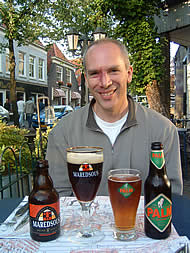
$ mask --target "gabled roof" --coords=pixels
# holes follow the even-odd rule
[[[79,66],[78,65],[70,60],[67,59],[62,52],[54,42],[50,47],[48,51],[47,58],[48,70],[49,72],[52,61],[53,56],[54,57],[60,60],[61,61],[67,62],[68,64],[69,65],[75,68]]]
[[[81,67],[82,63],[82,58],[76,58],[78,59],[74,59],[70,60],[70,62],[79,67]]]
[[[52,45],[48,51],[48,56],[54,57],[52,56],[54,56],[60,59],[68,61],[67,60],[67,59],[55,43],[53,44]]]
[[[48,51],[47,56],[47,66],[48,72],[49,72],[51,65],[52,61],[52,57],[55,57],[61,60],[66,61],[68,60],[66,58],[56,44],[55,43],[51,45]]]

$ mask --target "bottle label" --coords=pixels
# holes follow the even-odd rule
[[[118,187],[118,191],[123,197],[127,198],[136,190],[128,183],[126,183],[123,185],[119,188]]]
[[[148,220],[159,232],[163,232],[168,226],[169,225],[172,218],[172,203],[170,199],[168,198],[163,194],[159,194],[158,196],[148,203],[145,207],[145,214]]]
[[[59,228],[60,224],[60,204],[58,200],[56,203],[51,204],[41,205],[29,204],[30,220],[30,226],[32,233],[35,233],[39,235],[37,236],[50,236],[57,233],[57,229]]]
[[[154,164],[157,169],[162,169],[163,165],[164,167],[165,161],[163,150],[157,150],[159,151],[153,150],[151,153],[151,158],[150,158],[152,163]]]

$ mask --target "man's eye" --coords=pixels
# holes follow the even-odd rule
[[[111,72],[118,72],[120,70],[116,69],[112,69]]]
[[[90,75],[89,76],[93,77],[97,76],[98,73],[96,72],[92,72],[88,74]]]

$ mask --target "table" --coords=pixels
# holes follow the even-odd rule
[[[54,241],[40,244],[41,243],[33,241],[30,239],[25,240],[23,239],[6,239],[0,240],[0,249],[4,240],[13,247],[13,243],[15,248],[22,244],[22,246],[27,248],[29,244],[33,251],[22,251],[25,252],[46,252],[46,248],[48,252],[66,252],[77,253],[104,252],[109,253],[114,252],[116,253],[131,252],[132,248],[132,243],[122,242],[112,239],[112,232],[110,228],[109,240],[106,235],[106,243],[99,243],[97,249],[94,251],[85,250],[78,245],[72,246],[72,251],[70,247],[67,251],[67,244],[72,245],[65,241],[65,238],[61,238],[57,243],[56,241],[56,247],[61,250],[55,250]],[[173,223],[179,235],[184,236],[190,238],[190,221],[189,217],[190,199],[184,196],[173,195]],[[145,247],[147,250],[143,249],[143,252],[154,252],[155,247],[161,251],[157,252],[163,252],[162,245],[169,241],[171,248],[180,237],[173,230],[170,240],[162,240],[162,242],[159,240],[153,240],[148,238],[144,238],[147,242],[151,240],[151,244],[152,250],[150,250],[150,245]],[[5,199],[0,201],[0,221],[2,222],[11,212],[17,205],[22,199]],[[103,206],[109,213],[111,209],[107,210],[110,204],[107,197],[98,196],[95,200],[95,202],[101,202]],[[135,249],[139,247],[139,251],[134,252],[142,252],[142,241],[141,244],[138,240],[134,242],[135,244]],[[79,202],[73,202],[72,198],[67,198],[64,203],[68,201],[73,204],[75,209]],[[143,220],[143,211],[138,218],[139,219]],[[109,220],[110,218],[108,214],[108,218],[106,215],[105,218]],[[111,249],[109,242],[113,243]],[[143,231],[139,231],[142,236]],[[69,208],[72,210],[73,206]],[[141,204],[141,210],[143,207]],[[107,248],[101,248],[105,246]],[[169,252],[167,250],[164,252]],[[13,250],[9,252],[14,252]],[[76,209],[73,211],[76,212]],[[185,237],[186,242],[187,238]],[[143,229],[143,227],[140,228]],[[171,252],[175,251],[170,251]]]
[[[182,136],[183,137],[183,141],[184,155],[184,165],[185,169],[184,172],[184,176],[188,175],[187,174],[187,140],[186,142],[187,134],[187,128],[177,128],[178,130],[178,134]]]

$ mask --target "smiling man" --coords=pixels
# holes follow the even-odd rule
[[[49,164],[49,170],[55,186],[58,191],[63,195],[68,195],[72,192],[68,177],[66,157],[66,148],[73,146],[101,146],[104,150],[104,161],[102,179],[98,194],[103,195],[108,195],[107,182],[107,177],[109,169],[118,168],[128,168],[139,169],[141,172],[143,184],[148,174],[151,148],[151,143],[156,141],[163,142],[166,163],[167,173],[172,185],[172,193],[182,194],[183,189],[180,156],[179,139],[176,127],[166,118],[160,114],[133,101],[131,97],[127,95],[127,85],[132,79],[133,69],[129,61],[128,53],[124,45],[118,41],[110,39],[105,39],[96,41],[90,45],[84,55],[84,63],[86,83],[93,97],[91,103],[72,113],[62,119],[51,132],[48,139],[47,157]]]
[[[122,52],[118,46],[118,44],[108,42],[106,43],[101,43],[90,47],[85,56],[85,64],[86,78],[89,89],[91,93],[94,97],[96,101],[93,108],[95,113],[101,118],[108,122],[114,122],[121,119],[128,111],[127,88],[127,83],[131,82],[133,69],[129,64],[129,61],[125,61],[125,57],[128,59],[127,51],[123,51],[126,53],[122,56]]]

